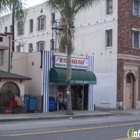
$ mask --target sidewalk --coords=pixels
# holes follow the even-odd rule
[[[18,121],[33,120],[41,120],[56,119],[66,119],[79,118],[92,117],[96,117],[111,116],[115,114],[107,112],[99,111],[73,111],[73,115],[66,115],[66,112],[65,111],[61,111],[61,112],[56,113],[58,112],[41,113],[34,113],[18,114],[0,114],[0,122],[9,121]]]
[[[93,117],[97,117],[114,116],[122,116],[127,115],[127,116],[129,115],[140,116],[140,110],[132,109],[130,110],[114,110],[98,111],[73,111],[73,114],[75,115],[66,115],[66,112],[64,111],[60,112],[56,113],[58,112],[41,113],[34,113],[18,114],[0,114],[0,122],[17,121],[34,120],[45,120],[62,119],[67,119],[80,118]]]

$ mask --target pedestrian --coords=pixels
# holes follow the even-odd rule
[[[63,101],[63,99],[60,93],[59,95],[59,109],[60,111],[64,108],[66,111],[66,107]]]

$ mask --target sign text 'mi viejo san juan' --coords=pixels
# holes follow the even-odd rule
[[[88,68],[88,59],[84,58],[73,58],[72,57],[71,62],[72,69],[82,69],[87,70]],[[55,67],[62,68],[67,68],[67,58],[63,56],[55,56]]]

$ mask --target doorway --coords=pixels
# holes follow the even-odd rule
[[[71,87],[72,101],[72,109],[75,110],[88,110],[88,85],[83,85],[85,86],[81,85],[72,85]]]
[[[8,101],[10,100],[14,100],[15,99],[15,95],[20,96],[20,90],[18,86],[19,85],[17,85],[13,82],[7,82],[4,84],[3,85],[0,90],[0,106],[3,107],[7,107],[8,105]]]
[[[133,74],[129,73],[126,75],[126,85],[125,90],[126,88],[125,93],[125,99],[126,109],[130,109],[134,108],[134,78]]]

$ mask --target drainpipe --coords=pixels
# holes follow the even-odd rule
[[[11,48],[10,50],[11,46],[11,36],[7,36],[9,37],[9,49],[8,62],[8,71],[10,74],[10,56]]]

